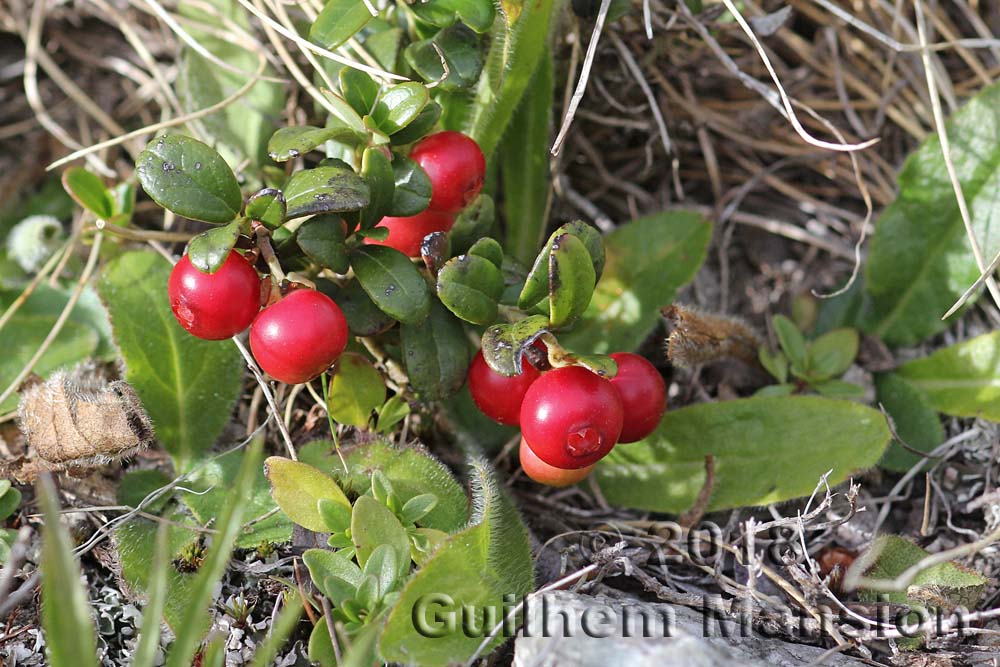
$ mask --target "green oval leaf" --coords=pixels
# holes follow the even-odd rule
[[[314,262],[339,274],[346,274],[349,268],[349,262],[344,233],[344,222],[339,216],[329,215],[323,215],[312,218],[304,223],[296,233],[296,242],[305,254]]]
[[[239,236],[240,226],[238,220],[227,225],[209,230],[193,238],[188,248],[188,256],[193,265],[201,271],[210,274],[215,273],[228,257]]]
[[[1000,423],[1000,332],[992,332],[936,351],[928,357],[908,362],[896,370],[896,375],[923,393],[931,406],[939,412],[958,417],[977,417]]]
[[[282,128],[276,131],[269,140],[267,149],[269,157],[275,162],[284,162],[298,157],[323,146],[327,141],[338,140],[348,141],[359,138],[357,132],[343,125],[323,128],[311,126],[295,126]]]
[[[409,539],[404,528],[395,514],[371,495],[363,495],[355,501],[352,515],[351,536],[356,548],[358,563],[364,568],[369,558],[380,545],[390,545],[398,555],[396,560],[399,577],[409,571],[410,559]]]
[[[293,175],[284,188],[284,192],[287,202],[287,220],[305,216],[324,213],[357,211],[368,205],[370,200],[370,192],[367,183],[351,169],[337,166],[321,166],[300,171]]]
[[[576,236],[566,233],[555,238],[552,243],[549,259],[550,321],[551,327],[558,328],[570,325],[586,310],[594,291],[596,276],[591,256],[583,242]]]
[[[482,351],[487,364],[496,372],[509,377],[521,373],[523,349],[530,345],[543,333],[548,331],[549,323],[548,318],[542,315],[533,315],[512,324],[497,324],[487,329],[482,336]]]
[[[643,441],[615,448],[598,466],[594,474],[606,498],[613,505],[662,512],[683,512],[692,506],[705,483],[705,456],[712,455],[715,460],[715,478],[709,510],[775,503],[811,494],[822,476],[832,469],[829,482],[832,487],[876,463],[885,450],[891,435],[880,412],[853,402],[806,396],[742,399],[687,407],[668,412],[657,429]]]
[[[355,353],[345,353],[339,360],[332,379],[327,404],[331,415],[337,422],[367,429],[374,410],[382,405],[386,396],[385,384],[377,369],[362,355]]]
[[[229,415],[240,391],[244,365],[238,350],[232,343],[197,339],[182,329],[172,314],[165,286],[171,270],[170,264],[156,253],[137,251],[123,254],[110,262],[102,273],[99,292],[109,311],[115,340],[124,360],[126,371],[125,379],[134,387],[156,428],[158,438],[172,456],[177,470],[184,471],[205,453],[215,442],[230,419]]]
[[[841,328],[829,332],[817,338],[810,343],[808,355],[808,369],[811,378],[823,380],[838,377],[843,374],[849,369],[858,353],[859,339],[857,330],[849,328]]]
[[[392,135],[405,127],[413,121],[427,104],[429,100],[429,94],[427,89],[423,84],[416,82],[405,82],[392,86],[384,91],[377,102],[371,117],[381,131],[387,135]]]
[[[164,135],[149,143],[137,159],[137,174],[142,187],[151,198],[164,208],[184,217],[216,224],[228,223],[241,213],[242,195],[236,177],[224,159],[213,149],[200,141],[181,135]]]
[[[433,129],[442,115],[442,107],[432,99],[408,125],[391,136],[391,142],[395,147],[415,142],[423,137]]]
[[[712,224],[696,212],[676,211],[646,217],[621,226],[604,238],[607,254],[606,266],[595,290],[589,307],[572,331],[560,334],[561,343],[571,348],[603,353],[635,350],[660,320],[659,308],[672,302],[678,288],[691,280],[704,260],[712,233]]]
[[[350,507],[350,503],[334,480],[313,466],[281,457],[269,457],[264,464],[265,474],[271,486],[271,496],[284,513],[295,523],[315,532],[329,532],[318,508],[318,500],[325,499]]]
[[[395,217],[407,217],[416,215],[426,210],[432,195],[431,182],[425,171],[415,162],[407,157],[400,154],[395,154],[392,161],[395,183],[393,199],[388,215]]]
[[[498,269],[502,269],[504,256],[502,247],[499,242],[492,238],[484,237],[475,242],[468,251],[468,254],[482,257],[488,260]]]
[[[590,256],[595,275],[599,277],[602,273],[605,261],[605,253],[604,244],[599,231],[595,228],[581,221],[575,221],[561,226],[553,232],[536,258],[518,300],[518,306],[523,310],[528,310],[550,294],[550,267],[552,248],[555,239],[564,234],[572,235],[582,241]]]
[[[454,252],[463,252],[469,249],[479,240],[488,235],[495,219],[495,206],[493,198],[482,192],[473,202],[459,213],[449,234]]]
[[[426,83],[436,82],[441,90],[453,92],[469,88],[477,82],[483,67],[483,57],[479,36],[463,23],[457,23],[443,29],[431,38],[412,43],[404,50],[404,56],[407,62]]]
[[[279,228],[285,221],[287,210],[287,204],[284,194],[279,190],[272,188],[264,188],[248,198],[245,209],[245,216],[251,220],[259,221],[272,230]]]
[[[374,18],[362,0],[328,0],[312,25],[309,32],[309,40],[329,50],[339,47],[363,28]]]
[[[416,3],[410,7],[419,18],[426,22],[439,27],[447,27],[455,22],[456,18],[460,19],[478,33],[486,32],[493,24],[495,16],[494,4],[488,0],[433,0],[432,2]]]
[[[369,228],[377,223],[383,217],[387,215],[393,201],[395,188],[395,176],[390,158],[385,155],[384,149],[369,147],[363,152],[361,174],[368,184],[371,195],[369,204],[361,213],[361,223],[363,228]]]
[[[420,324],[402,324],[400,330],[400,335],[403,360],[411,384],[424,400],[441,400],[454,394],[464,383],[469,363],[468,346],[461,323],[437,301],[433,300],[428,317]]]
[[[387,314],[403,323],[416,324],[423,321],[429,312],[431,301],[429,288],[422,275],[408,258],[397,250],[384,246],[362,245],[353,250],[350,255],[351,264],[362,287],[376,305]]]
[[[365,72],[349,67],[345,67],[340,70],[339,78],[341,91],[344,98],[361,117],[370,114],[373,110],[380,91],[380,86],[372,77]]]
[[[892,345],[911,345],[950,326],[940,318],[980,276],[945,163],[938,133],[931,133],[922,145],[908,157],[898,176],[898,196],[878,217],[865,268],[866,309],[861,318],[864,329]],[[1000,251],[1000,237],[996,233],[995,214],[1000,183],[1000,144],[995,140],[1000,134],[1000,84],[992,84],[973,97],[948,122],[943,130],[949,137],[950,152],[969,211],[973,229],[987,262]]]
[[[112,194],[106,187],[100,177],[81,167],[73,167],[65,171],[62,176],[62,182],[65,190],[78,204],[103,220],[109,220],[115,215],[116,205]]]
[[[387,330],[396,324],[396,320],[382,311],[372,300],[361,286],[358,280],[348,281],[343,287],[339,287],[331,282],[321,279],[316,282],[318,288],[333,299],[340,307],[346,317],[350,331],[357,336],[374,336]]]
[[[458,317],[474,324],[489,324],[496,319],[498,308],[498,301],[503,292],[504,286],[503,276],[499,268],[488,259],[472,254],[466,254],[453,258],[447,262],[438,274],[437,291],[441,302]]]

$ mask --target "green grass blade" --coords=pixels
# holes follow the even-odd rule
[[[286,605],[273,624],[272,629],[266,640],[259,645],[250,667],[270,667],[278,653],[296,627],[303,611],[301,601],[296,593]]]
[[[249,446],[231,491],[230,499],[215,525],[220,532],[213,536],[213,543],[195,583],[188,611],[176,630],[176,640],[171,648],[166,667],[189,667],[201,640],[210,625],[209,608],[211,604],[213,588],[223,575],[236,540],[242,530],[246,505],[245,500],[250,491],[257,470],[261,463],[262,439],[257,439]]]
[[[38,492],[44,514],[44,532],[42,550],[42,621],[51,667],[98,667],[95,631],[86,592],[80,581],[80,570],[73,553],[73,547],[68,533],[60,522],[58,501],[55,487],[50,476],[46,475],[39,479]]]
[[[147,587],[147,602],[143,612],[141,629],[138,646],[131,667],[153,667],[159,646],[160,635],[168,584],[167,568],[171,566],[168,544],[169,524],[163,522],[157,530],[153,564]]]

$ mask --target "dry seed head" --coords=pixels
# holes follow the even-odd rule
[[[671,363],[681,368],[691,368],[707,363],[724,359],[737,359],[754,366],[757,362],[758,350],[762,343],[761,339],[748,324],[739,318],[708,313],[695,308],[681,305],[672,305],[661,309],[662,314],[670,322],[672,329],[666,341],[666,354]]]
[[[19,424],[28,441],[31,457],[55,470],[83,466],[93,466],[127,457],[150,445],[155,437],[153,427],[133,388],[124,381],[108,381],[91,366],[84,365],[67,372],[57,371],[47,381],[34,384],[22,392],[19,408]]]

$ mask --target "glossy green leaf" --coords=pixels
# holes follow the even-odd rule
[[[928,357],[908,362],[896,370],[896,375],[923,393],[931,406],[939,412],[958,417],[977,417],[1000,422],[1000,332],[992,332],[936,351]]]
[[[589,254],[595,276],[601,276],[605,262],[605,254],[604,243],[598,230],[582,221],[575,221],[561,226],[551,235],[543,248],[538,254],[526,280],[518,301],[519,307],[523,310],[529,309],[551,294],[551,258],[554,241],[564,235],[573,235],[581,242]]]
[[[343,125],[337,125],[332,127],[294,126],[282,128],[273,134],[268,143],[268,153],[270,158],[277,162],[283,162],[294,159],[323,146],[326,142],[335,140],[346,141],[359,138],[357,132]]]
[[[234,450],[204,462],[185,482],[185,486],[195,493],[184,493],[180,497],[202,526],[213,524],[222,514],[227,503],[244,459],[244,450]],[[275,512],[277,505],[271,494],[271,487],[261,467],[254,471],[250,487],[241,499],[247,520],[256,520],[252,525],[241,530],[236,540],[236,546],[242,548],[252,548],[266,542],[281,543],[289,541],[292,536],[292,522],[286,514]]]
[[[342,67],[339,75],[340,87],[343,97],[361,117],[372,113],[380,91],[380,85],[367,73],[350,67]]]
[[[556,329],[570,325],[585,311],[591,300],[596,282],[595,270],[588,249],[580,239],[572,234],[567,233],[556,237],[553,241],[549,258],[550,308],[550,325]]]
[[[485,618],[487,607],[501,608],[506,596],[521,597],[534,589],[534,571],[527,531],[516,510],[493,473],[485,464],[475,461],[471,477],[476,510],[469,527],[443,542],[433,554],[403,587],[398,603],[393,607],[379,641],[379,654],[385,661],[415,663],[431,667],[450,665],[468,660],[492,630]],[[484,628],[480,633],[464,632],[461,625],[450,629],[431,614],[415,618],[418,613],[431,611],[425,603],[431,595],[439,595],[445,591],[455,603],[455,609],[467,609],[474,618],[469,619],[473,626]],[[420,626],[439,629],[440,633],[421,633],[416,629]],[[498,636],[488,644],[487,648],[495,646],[504,639]]]
[[[423,277],[410,260],[397,250],[384,246],[365,245],[356,248],[350,253],[351,264],[359,282],[374,303],[384,312],[403,323],[412,324],[420,323],[427,317],[431,302],[429,287]]]
[[[370,203],[361,213],[362,227],[371,227],[387,214],[392,206],[395,188],[395,176],[390,158],[386,156],[382,149],[371,147],[365,150],[362,156],[362,165],[361,174],[368,184],[371,194]]]
[[[245,210],[246,218],[259,221],[272,230],[279,228],[284,223],[287,212],[287,202],[283,193],[279,190],[272,188],[264,188],[248,198]]]
[[[45,517],[41,556],[42,590],[41,619],[45,635],[48,663],[54,667],[98,667],[96,635],[86,592],[81,582],[80,567],[73,554],[74,545],[60,519],[56,489],[50,478],[46,477],[38,484],[39,496]]]
[[[350,280],[341,288],[328,281],[320,279],[317,283],[318,288],[333,299],[340,307],[347,319],[349,328],[352,334],[358,336],[373,336],[388,330],[395,324],[396,320],[382,311],[372,300],[364,290],[358,280]]]
[[[409,539],[404,528],[395,514],[371,495],[363,495],[355,501],[352,517],[351,533],[356,549],[358,563],[364,568],[368,559],[380,545],[389,545],[396,553],[397,575],[402,576],[409,570],[410,560]]]
[[[383,434],[388,433],[401,421],[410,414],[410,408],[407,402],[403,398],[398,395],[394,395],[387,400],[379,409],[377,419],[376,432]]]
[[[367,428],[374,410],[383,404],[386,394],[385,383],[376,368],[362,355],[354,353],[344,353],[338,362],[331,383],[328,401],[329,414],[339,423],[347,424],[362,428]]]
[[[413,4],[412,9],[419,18],[426,22],[439,27],[445,27],[454,24],[456,19],[460,19],[477,32],[482,33],[490,29],[494,23],[495,11],[493,3],[488,0],[434,0],[426,3]]]
[[[321,166],[296,172],[283,189],[287,202],[287,218],[292,219],[308,215],[337,212],[357,211],[368,205],[370,200],[370,192],[367,183],[358,175],[348,168],[332,166]]]
[[[498,301],[503,292],[504,282],[500,269],[488,259],[472,254],[467,254],[451,258],[438,273],[437,292],[441,302],[459,318],[475,324],[490,324],[496,319],[498,308]]]
[[[0,344],[5,353],[0,357],[0,384],[3,390],[15,380],[25,365],[35,354],[57,321],[55,316],[30,316],[17,313],[0,331]],[[52,343],[35,365],[33,372],[44,378],[59,368],[74,365],[85,360],[96,352],[98,345],[98,335],[81,323],[67,321]],[[0,410],[11,413],[17,406],[18,398],[15,393],[0,405]]]
[[[313,466],[281,457],[269,457],[265,462],[264,470],[271,487],[271,496],[284,513],[295,523],[315,532],[327,532],[326,525],[317,505],[319,500],[327,499],[350,507],[349,501],[334,480]]]
[[[431,198],[432,193],[430,180],[423,168],[407,157],[400,154],[395,154],[392,163],[395,180],[395,187],[392,205],[388,214],[395,217],[406,217],[416,215],[426,210]]]
[[[429,94],[427,89],[423,84],[415,82],[404,82],[390,87],[383,92],[379,99],[371,116],[381,131],[388,135],[392,135],[405,127],[417,117],[429,100]]]
[[[457,215],[452,228],[449,234],[454,252],[466,252],[477,242],[488,234],[493,225],[495,217],[495,206],[493,198],[482,192],[477,198]]]
[[[100,177],[84,168],[80,167],[73,167],[66,170],[62,176],[62,182],[65,189],[76,202],[102,220],[109,220],[115,213],[115,202],[111,194]]]
[[[441,400],[455,393],[464,383],[470,359],[468,345],[462,325],[438,300],[432,300],[429,315],[419,324],[403,323],[400,328],[400,335],[403,360],[411,384],[424,400]]]
[[[545,215],[550,186],[549,172],[552,114],[554,103],[553,66],[551,55],[547,50],[535,73],[532,83],[525,92],[523,100],[513,115],[503,143],[499,148],[499,165],[503,185],[506,226],[506,246],[510,254],[526,265],[530,263],[543,237],[546,226]]]
[[[974,609],[988,581],[977,572],[953,562],[943,562],[918,572],[905,591],[884,592],[868,590],[862,587],[860,595],[864,601],[884,600],[896,604],[909,604],[931,608],[943,606],[947,612],[956,606]],[[889,581],[895,580],[930,555],[926,550],[902,537],[894,535],[883,535],[874,541],[870,548],[855,561],[848,573],[862,575],[867,579]]]
[[[705,456],[712,455],[715,460],[715,477],[709,509],[716,510],[753,505],[765,505],[811,494],[822,476],[830,470],[829,485],[836,485],[878,462],[891,437],[881,413],[856,403],[809,396],[790,397],[754,398],[696,405],[668,412],[657,429],[646,440],[616,448],[599,464],[594,474],[607,500],[613,505],[660,512],[683,512],[691,507],[705,483]]]
[[[339,216],[331,215],[321,215],[310,219],[301,226],[295,236],[297,244],[308,257],[322,267],[327,268],[339,274],[346,274],[349,268],[349,262],[344,233],[345,224]]]
[[[944,329],[949,324],[939,319],[977,279],[979,274],[945,164],[938,134],[932,132],[917,151],[910,155],[898,176],[898,196],[879,218],[870,246],[865,275],[865,285],[869,301],[862,319],[863,327],[892,345],[912,345]],[[995,212],[1000,201],[1000,145],[994,140],[1000,133],[1000,83],[983,89],[952,117],[946,125],[951,154],[983,256],[988,263],[1000,250],[1000,230],[995,223]]]
[[[889,414],[895,424],[895,431],[908,448],[928,453],[944,442],[945,434],[939,415],[922,392],[905,380],[892,373],[876,376],[875,384],[877,401]],[[882,468],[899,472],[906,472],[919,463],[922,458],[893,440],[879,464]]]
[[[181,328],[172,314],[165,287],[171,269],[170,264],[154,252],[135,251],[120,255],[105,267],[99,285],[99,292],[109,311],[115,337],[126,367],[125,379],[134,387],[156,428],[157,436],[172,456],[178,470],[185,470],[211,447],[229,421],[230,411],[240,391],[244,364],[236,346],[224,341],[206,341],[193,337]]]
[[[242,195],[236,177],[224,159],[212,148],[194,139],[181,135],[166,135],[153,140],[138,157],[136,171],[140,182],[147,194],[162,207],[187,218],[218,224],[227,223],[239,215],[242,204]]]
[[[487,237],[477,240],[469,249],[468,254],[487,259],[498,269],[502,269],[504,256],[503,249],[501,245],[494,239]]]
[[[571,332],[560,334],[560,342],[570,348],[604,353],[635,350],[660,320],[659,309],[672,301],[678,289],[692,279],[704,260],[712,233],[712,224],[695,212],[673,211],[639,219],[618,228],[604,239],[607,256],[606,265],[587,311]]]
[[[323,89],[321,91],[328,101],[332,108],[331,111],[334,121],[350,129],[360,137],[366,136],[367,130],[363,119],[344,98],[329,90]]]
[[[395,146],[405,145],[421,139],[433,129],[442,115],[442,107],[432,99],[408,125],[391,136],[391,143]]]
[[[479,36],[463,23],[456,23],[438,32],[429,39],[413,42],[404,50],[404,56],[407,62],[426,83],[436,82],[438,89],[451,92],[468,88],[475,84],[483,67],[483,59]]]
[[[482,336],[482,351],[487,364],[496,372],[509,377],[521,373],[523,349],[530,345],[543,333],[548,332],[549,322],[547,317],[540,315],[534,315],[514,323],[494,325],[487,329]]]
[[[239,222],[235,221],[224,226],[211,229],[195,237],[191,242],[188,248],[188,256],[192,264],[200,271],[211,274],[218,270],[229,256],[239,236],[240,228]]]
[[[340,46],[362,29],[373,17],[363,0],[328,0],[312,25],[309,32],[309,39],[327,49],[332,50]]]

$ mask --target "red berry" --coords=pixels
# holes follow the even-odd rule
[[[173,313],[182,327],[196,337],[209,340],[220,340],[232,337],[248,327],[260,309],[261,299],[260,287],[261,281],[256,271],[244,257],[235,251],[231,252],[218,270],[211,274],[203,272],[194,266],[186,254],[172,269],[168,282],[168,294]]]
[[[624,411],[624,423],[619,442],[624,443],[631,443],[645,438],[657,427],[666,409],[667,397],[667,388],[662,376],[648,360],[636,354],[622,352],[608,355],[618,363],[618,373],[610,382],[618,390]]]
[[[392,247],[410,257],[419,257],[423,238],[431,233],[441,231],[448,232],[454,223],[454,215],[427,210],[417,215],[410,217],[385,217],[375,226],[389,228],[389,234],[386,240],[367,239],[367,243]]]
[[[470,366],[468,376],[469,390],[476,405],[484,414],[493,420],[502,424],[519,425],[521,405],[525,395],[532,383],[540,377],[540,373],[529,363],[525,356],[522,360],[522,373],[511,377],[507,377],[491,369],[484,358],[482,351],[478,351]]]
[[[523,437],[540,459],[552,466],[563,469],[580,469],[594,464],[611,450],[619,438],[623,422],[623,410],[618,393],[607,380],[582,367],[572,366],[558,368],[545,373],[528,388],[521,407],[520,421]]]
[[[550,465],[541,460],[529,446],[526,441],[522,438],[519,449],[519,457],[521,466],[527,476],[536,482],[559,488],[572,485],[586,478],[597,464],[577,469],[561,469]]]
[[[456,212],[467,206],[480,192],[484,182],[486,167],[484,155],[476,142],[464,134],[454,131],[444,131],[427,136],[415,145],[408,156],[420,165],[428,175],[432,185],[432,197],[427,209],[445,212]]]
[[[297,289],[261,312],[253,323],[250,333],[250,346],[255,358],[263,370],[276,379],[287,384],[297,384],[313,379],[330,367],[339,357],[345,348],[348,340],[348,326],[341,309],[327,296],[313,289]]]

